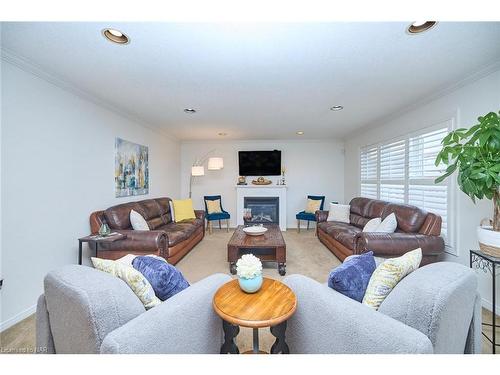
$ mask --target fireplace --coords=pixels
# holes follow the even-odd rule
[[[249,214],[248,218],[244,218],[244,224],[279,224],[279,220],[280,212],[279,205],[280,201],[279,197],[244,197],[244,208],[249,210],[251,213],[251,219]]]

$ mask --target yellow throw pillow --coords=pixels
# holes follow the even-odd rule
[[[175,222],[181,222],[187,220],[191,220],[196,218],[193,206],[192,201],[191,199],[187,199],[183,200],[173,200],[173,204],[175,217]]]
[[[219,213],[223,212],[222,211],[220,201],[220,199],[216,199],[218,200],[206,200],[208,214]]]
[[[418,268],[422,258],[422,252],[420,248],[409,252],[400,257],[396,258],[387,259],[376,268],[371,277],[368,284],[362,303],[376,310],[377,310],[385,299],[398,283],[406,276]]]
[[[321,201],[321,200],[308,199],[307,206],[305,210],[306,213],[310,213],[314,214],[316,211],[320,209]]]
[[[149,309],[156,306],[162,302],[156,295],[151,285],[145,277],[138,271],[132,267],[116,261],[92,257],[91,260],[95,268],[104,272],[108,273],[121,279],[128,285],[141,301],[146,309]]]

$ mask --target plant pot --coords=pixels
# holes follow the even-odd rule
[[[477,229],[477,234],[480,247],[481,251],[486,254],[496,257],[500,257],[500,232],[494,231],[491,226],[482,226],[484,227],[479,226]]]
[[[239,277],[239,283],[240,287],[244,292],[249,293],[254,293],[258,291],[261,287],[263,282],[263,279],[262,274],[249,279],[241,277]]]

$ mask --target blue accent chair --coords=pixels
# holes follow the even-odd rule
[[[227,226],[227,230],[229,233],[229,224],[230,214],[222,208],[222,204],[221,195],[215,195],[213,196],[204,196],[204,199],[206,215],[205,215],[207,222],[207,228],[210,234],[213,232],[213,228],[212,223],[214,221],[219,221],[219,227],[221,230],[221,220],[226,220]],[[222,212],[220,213],[215,213],[209,214],[206,202],[210,200],[212,201],[216,200],[220,200],[221,204],[221,208]]]
[[[300,233],[300,221],[303,220],[307,221],[307,229],[309,229],[309,225],[310,221],[316,221],[315,213],[306,213],[305,210],[296,214],[298,232]],[[325,198],[325,196],[320,196],[308,195],[307,198],[313,200],[320,200],[321,202],[319,210],[323,210]]]

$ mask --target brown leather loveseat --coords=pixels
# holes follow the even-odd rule
[[[105,245],[106,249],[98,252],[97,257],[108,259],[117,259],[127,254],[155,254],[165,258],[171,264],[175,264],[193,248],[204,237],[205,231],[204,224],[205,212],[201,210],[195,210],[196,218],[188,222],[176,223],[172,221],[169,203],[172,199],[166,197],[126,203],[114,206],[102,211],[93,212],[90,217],[91,233],[97,234],[102,223],[106,222],[113,232],[125,233],[128,238]],[[130,220],[130,213],[132,209],[141,214],[146,220],[150,229],[149,231],[139,231],[133,230]]]
[[[328,211],[316,211],[317,227],[317,235],[321,242],[341,260],[350,255],[373,251],[375,256],[382,257],[397,257],[409,251],[421,247],[423,255],[421,265],[437,262],[444,249],[444,241],[440,236],[442,220],[440,216],[423,210],[415,206],[391,203],[383,201],[359,197],[351,199],[350,206],[350,223],[327,221]],[[384,218],[393,212],[397,219],[398,226],[395,233],[362,232],[363,227],[370,219],[378,217]]]

